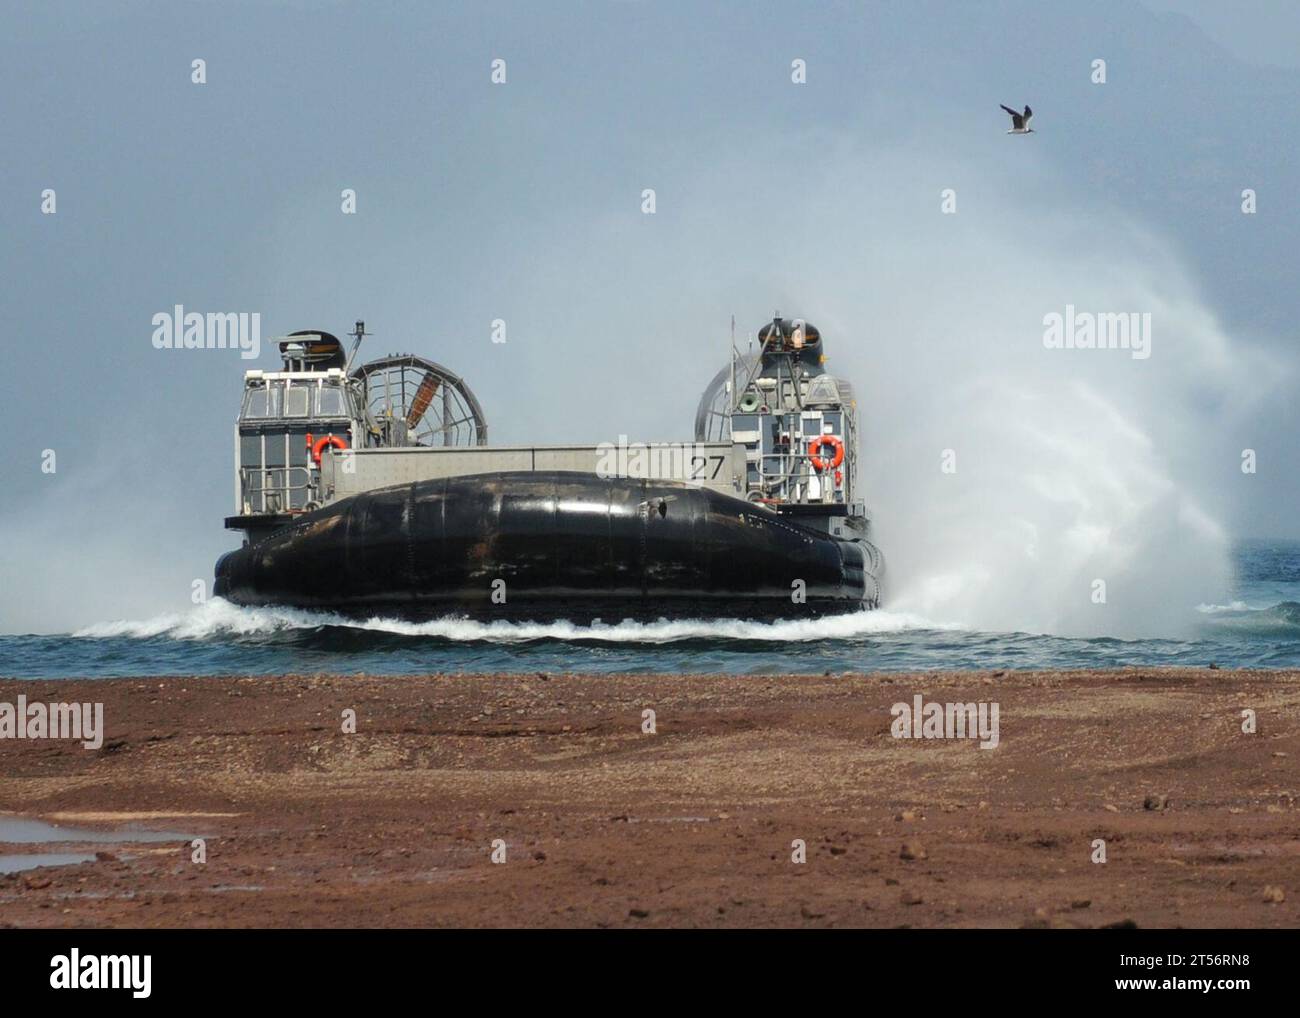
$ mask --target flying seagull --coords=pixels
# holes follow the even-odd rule
[[[1031,108],[1026,104],[1023,113],[1019,113],[1003,104],[1001,108],[1012,117],[1013,127],[1006,133],[1013,134],[1021,134],[1034,133],[1034,129],[1027,126],[1033,115]]]

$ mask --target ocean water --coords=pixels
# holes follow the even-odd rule
[[[1235,585],[1224,605],[1188,605],[1188,634],[1178,639],[1073,638],[1022,632],[982,632],[951,621],[930,620],[885,609],[817,620],[764,623],[740,620],[671,621],[606,625],[482,623],[453,617],[417,623],[387,618],[353,620],[309,611],[240,608],[218,599],[184,612],[142,620],[107,620],[66,635],[0,635],[0,676],[35,678],[306,672],[389,673],[526,671],[802,673],[836,671],[1105,667],[1154,665],[1300,667],[1300,542],[1249,542],[1237,547]]]

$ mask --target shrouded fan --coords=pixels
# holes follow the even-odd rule
[[[486,445],[487,425],[478,401],[462,379],[441,365],[414,355],[396,355],[367,363],[354,370],[351,376],[361,383],[366,407],[372,418],[394,443],[436,447]]]
[[[756,410],[761,402],[757,395],[748,389],[747,384],[755,373],[759,358],[753,353],[737,356],[735,365],[726,365],[716,374],[702,395],[696,414],[696,441],[707,442],[727,441],[731,439],[731,423],[730,416],[733,410],[748,412]],[[727,389],[734,370],[736,386],[740,391],[740,399],[734,399]]]

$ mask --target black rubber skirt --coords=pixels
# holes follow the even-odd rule
[[[614,478],[558,471],[496,473],[417,482],[364,492],[308,514],[259,541],[225,555],[217,562],[215,593],[237,604],[297,606],[353,614],[395,614],[416,619],[454,612],[490,619],[717,617],[803,617],[875,607],[880,593],[873,567],[880,557],[869,543],[836,539],[761,507],[721,493],[676,482]]]

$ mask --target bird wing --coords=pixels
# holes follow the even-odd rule
[[[1030,107],[1026,104],[1023,114],[1023,118],[1026,123],[1033,117],[1033,113]]]
[[[1000,104],[1002,109],[1013,117],[1020,115],[1015,110],[1008,107]]]

